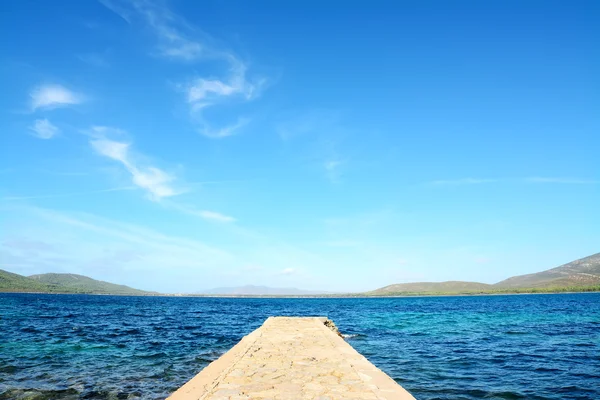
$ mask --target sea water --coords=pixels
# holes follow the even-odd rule
[[[600,399],[600,293],[576,294],[451,297],[304,299],[146,297],[67,295],[0,294],[0,399],[163,399],[230,348],[244,336],[261,325],[268,316],[279,315],[304,316],[327,316],[333,320],[352,346],[419,399]]]

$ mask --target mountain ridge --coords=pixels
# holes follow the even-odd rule
[[[592,255],[582,258],[573,261],[554,268],[536,273],[514,276],[506,279],[495,284],[494,286],[502,288],[543,287],[550,287],[553,285],[585,286],[596,285],[600,285],[600,252]]]
[[[131,288],[124,285],[120,285],[98,280],[82,275],[64,273],[50,273],[33,275],[28,277],[0,269],[0,292],[21,292],[44,293],[85,294],[103,294],[126,295],[146,295],[154,293]]]
[[[392,284],[369,292],[357,293],[335,294],[331,292],[305,290],[294,288],[279,288],[250,285],[209,289],[196,293],[196,295],[255,296],[312,296],[316,295],[351,296],[380,296],[403,295],[513,293],[547,292],[558,291],[600,291],[600,252],[553,268],[536,273],[514,276],[493,284],[463,281],[427,282],[419,282]],[[159,293],[140,290],[126,286],[98,280],[82,275],[67,273],[49,273],[32,275],[28,277],[0,269],[0,292],[64,293],[69,294],[103,294],[126,295],[158,295]]]
[[[473,293],[521,291],[531,289],[550,289],[571,288],[575,290],[579,288],[587,288],[600,287],[600,252],[553,268],[535,273],[514,276],[493,284],[488,284],[477,282],[451,281],[439,282],[424,282],[393,284],[368,292],[369,295],[383,295],[409,293]]]
[[[51,293],[60,292],[60,288],[37,281],[24,276],[0,269],[0,291],[5,292],[22,292],[26,291]]]
[[[367,293],[379,293],[377,294],[404,292],[414,293],[423,292],[442,292],[467,291],[490,290],[492,285],[477,282],[461,281],[445,281],[441,282],[416,282],[396,284],[389,285]]]
[[[132,288],[125,285],[121,285],[95,279],[82,275],[67,273],[45,273],[28,276],[28,278],[45,284],[68,288],[76,292],[83,292],[93,294],[117,294],[121,295],[148,294],[148,292]]]

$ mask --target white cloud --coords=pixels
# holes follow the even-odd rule
[[[204,210],[199,212],[199,215],[203,218],[209,220],[213,220],[219,222],[231,222],[235,221],[235,218],[216,212]]]
[[[59,133],[59,128],[54,125],[47,119],[37,119],[34,123],[29,129],[34,132],[34,136],[35,136],[41,139],[52,139],[55,135]]]
[[[9,232],[0,231],[0,257],[10,263],[22,263],[21,273],[63,272],[80,273],[100,279],[121,283],[140,288],[172,292],[195,292],[203,286],[225,286],[223,282],[234,285],[247,283],[247,276],[259,277],[262,285],[275,286],[292,275],[303,289],[333,290],[321,273],[334,267],[331,260],[281,242],[278,236],[268,237],[252,231],[248,232],[234,224],[226,224],[222,227],[209,224],[199,228],[192,220],[193,229],[184,229],[186,237],[169,235],[146,227],[104,218],[91,214],[49,210],[30,206],[0,204],[0,212],[7,212],[19,216],[20,225]],[[54,246],[53,260],[48,256],[2,247],[2,243],[9,235],[13,237],[46,242]],[[216,229],[228,239],[222,241],[210,235]],[[232,281],[227,274],[240,273],[239,281]],[[304,270],[305,264],[315,269],[315,274]],[[109,262],[106,258],[112,255],[119,256]],[[198,282],[205,282],[200,287]],[[344,285],[339,282],[334,286]]]
[[[181,58],[185,60],[192,60],[200,56],[202,52],[202,47],[199,43],[189,42],[183,42],[178,45],[174,45],[163,49],[163,54],[167,56],[177,58]]]
[[[211,53],[211,49],[204,45],[203,42],[190,37],[195,35],[200,36],[205,36],[205,40],[209,40],[207,36],[189,26],[184,20],[172,12],[165,5],[152,1],[135,1],[101,0],[101,3],[125,20],[129,25],[135,22],[136,18],[140,19],[151,28],[158,40],[159,55],[169,58],[180,59],[186,61],[192,61]],[[185,34],[183,30],[192,32],[190,34]]]
[[[198,110],[217,101],[219,97],[223,97],[239,95],[248,100],[257,94],[257,85],[246,80],[246,69],[245,65],[235,58],[230,59],[232,66],[227,82],[217,79],[213,79],[197,78],[188,85],[187,90],[187,94],[188,102],[193,105],[195,110]]]
[[[211,138],[221,138],[233,135],[243,126],[249,122],[249,118],[239,118],[237,123],[220,128],[213,128],[206,120],[202,114],[205,109],[231,99],[239,99],[245,101],[251,100],[259,95],[265,82],[264,80],[255,82],[249,81],[246,77],[246,66],[234,57],[231,56],[226,58],[231,64],[230,75],[224,80],[213,78],[209,79],[205,78],[196,78],[183,87],[192,115],[200,122],[200,133],[205,136]]]
[[[174,196],[183,192],[175,189],[173,185],[176,177],[154,166],[142,166],[135,162],[130,150],[131,143],[117,141],[104,138],[91,140],[90,144],[98,154],[99,154],[120,162],[131,175],[133,184],[147,191],[152,200],[159,200],[162,198]],[[102,127],[104,130],[109,128]]]
[[[220,128],[214,129],[208,124],[204,122],[202,127],[201,132],[204,136],[211,138],[222,138],[226,137],[231,136],[237,133],[240,128],[249,123],[249,120],[245,118],[240,118],[237,123],[227,126]]]
[[[156,198],[169,197],[180,193],[168,184],[175,178],[165,172],[155,167],[148,167],[144,170],[129,166],[128,170],[132,173],[133,179],[133,183],[147,190]]]
[[[130,144],[121,142],[114,141],[106,139],[98,139],[90,142],[93,148],[100,154],[116,160],[121,162],[128,167],[129,163],[127,156],[129,149]]]
[[[119,16],[129,24],[141,23],[149,27],[156,37],[158,51],[155,55],[188,62],[207,57],[216,58],[227,54],[217,50],[212,46],[207,44],[213,40],[206,34],[192,26],[179,16],[174,13],[160,1],[140,1],[100,0],[103,5]]]
[[[223,127],[214,127],[203,116],[204,110],[208,107],[235,99],[242,101],[248,101],[257,97],[266,83],[265,79],[249,79],[247,75],[247,66],[240,58],[230,51],[225,51],[208,35],[188,23],[159,2],[147,1],[136,1],[128,2],[109,0],[102,0],[102,3],[129,23],[140,21],[154,33],[157,39],[158,56],[180,61],[191,62],[195,61],[210,62],[210,65],[217,68],[210,77],[204,76],[194,78],[185,83],[176,86],[184,94],[193,121],[199,123],[199,133],[210,138],[221,138],[233,135],[237,130],[248,122],[248,118],[239,118],[236,124],[227,124]]]
[[[101,4],[102,4],[111,11],[118,15],[120,17],[126,22],[131,25],[131,16],[130,12],[126,7],[122,7],[122,6],[118,4],[120,2],[114,2],[111,0],[99,0]]]
[[[172,202],[168,202],[163,204],[169,208],[170,208],[181,212],[187,214],[199,217],[210,221],[224,223],[229,223],[234,222],[237,220],[233,217],[218,212],[206,210],[198,210],[194,208],[180,204]]]
[[[180,237],[166,235],[156,231],[141,226],[114,221],[87,214],[81,214],[71,215],[45,209],[24,207],[27,209],[36,213],[41,217],[66,225],[70,225],[75,227],[111,237],[123,241],[146,246],[157,249],[163,249],[167,251],[177,248],[180,252],[199,251],[208,252],[220,257],[227,258],[231,257],[227,252],[207,245],[201,242],[191,239]]]
[[[85,134],[93,138],[102,139],[109,137],[126,137],[128,133],[124,130],[118,128],[96,125],[98,126],[93,126],[87,130],[81,131],[81,133]]]
[[[71,91],[63,86],[55,84],[49,84],[47,85],[42,85],[37,87],[30,92],[31,104],[32,110],[61,107],[63,106],[79,104],[83,101],[83,97],[80,95]]]
[[[0,232],[0,259],[23,265],[16,272],[26,273],[59,272],[79,273],[100,279],[126,284],[143,289],[157,289],[167,291],[195,291],[199,288],[197,282],[210,277],[218,270],[222,270],[241,263],[234,255],[219,247],[196,239],[165,234],[149,228],[83,213],[70,213],[26,206],[14,206],[8,211],[20,216],[21,225],[10,232]],[[19,238],[22,244],[6,243],[11,238]],[[45,243],[45,250],[39,248],[41,243]]]

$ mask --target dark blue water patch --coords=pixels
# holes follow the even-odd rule
[[[600,399],[600,294],[407,298],[381,299],[227,299],[11,294],[0,294],[0,399],[163,399],[272,315],[326,316],[333,319],[352,346],[420,399]]]

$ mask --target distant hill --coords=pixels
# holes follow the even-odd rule
[[[550,287],[566,287],[589,286],[600,285],[600,252],[593,255],[568,263],[558,267],[537,273],[517,276],[509,278],[494,285],[494,287],[501,288],[527,288]]]
[[[60,289],[54,285],[50,285],[30,279],[26,277],[3,270],[0,270],[0,292],[47,292],[51,293],[60,291]]]
[[[307,295],[324,294],[325,292],[308,291],[295,288],[276,288],[263,286],[245,285],[247,286],[235,287],[225,287],[206,290],[199,293],[200,294],[229,295]]]
[[[390,285],[365,294],[374,296],[382,296],[396,294],[448,294],[529,292],[544,291],[587,290],[600,290],[600,253],[583,258],[555,268],[536,273],[512,277],[492,285],[475,282],[465,282],[459,281],[407,283]]]
[[[387,293],[416,293],[429,292],[433,293],[456,292],[472,292],[490,290],[492,285],[476,282],[454,281],[447,281],[445,282],[423,282],[409,283],[395,284],[384,287],[368,293],[370,294],[377,295],[383,295]]]
[[[563,291],[600,291],[600,253],[592,255],[542,272],[512,277],[492,285],[475,282],[454,281],[440,282],[425,282],[394,284],[367,293],[349,293],[341,296],[354,297],[359,296],[421,295],[451,294],[506,293],[556,292]],[[50,273],[35,275],[28,277],[0,270],[0,292],[72,293],[131,295],[151,295],[156,293],[139,290],[130,287],[97,280],[82,275]],[[279,288],[247,285],[239,287],[224,287],[207,290],[197,294],[233,296],[304,296],[325,295],[340,296],[329,292],[310,291],[293,288]]]
[[[97,280],[82,275],[63,273],[47,273],[45,274],[31,275],[28,279],[41,283],[69,289],[71,292],[98,294],[138,295],[143,294],[148,294],[148,292],[136,289],[130,287]]]
[[[152,293],[139,290],[124,286],[96,280],[85,276],[73,274],[56,274],[54,273],[35,275],[28,277],[13,273],[4,270],[0,270],[0,292],[24,292],[47,293],[65,293],[98,294],[133,295],[143,295]]]

